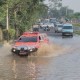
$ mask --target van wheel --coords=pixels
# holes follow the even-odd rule
[[[73,37],[73,35],[70,36]]]

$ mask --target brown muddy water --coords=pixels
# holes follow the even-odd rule
[[[0,80],[45,80],[43,76],[44,75],[46,75],[46,73],[44,72],[46,68],[51,66],[49,66],[50,62],[48,62],[52,59],[50,58],[54,56],[57,54],[61,51],[63,50],[62,47],[59,46],[55,44],[45,45],[47,44],[42,45],[40,49],[38,50],[39,51],[27,57],[21,57],[17,55],[12,55],[10,51],[11,47],[10,45],[6,44],[5,43],[4,47],[0,48]]]
[[[9,44],[4,45],[4,47],[0,48],[0,80],[80,80],[80,53],[79,55],[80,51],[79,52],[80,48],[80,44],[79,46],[80,39],[79,37],[69,38],[61,39],[63,38],[58,37],[54,37],[52,38],[51,36],[50,40],[51,38],[52,44],[50,45],[43,45],[36,54],[36,55],[33,54],[27,57],[22,57],[15,55],[13,55],[10,51],[11,46],[7,45]]]
[[[43,44],[39,49],[36,54],[36,56],[41,57],[52,57],[56,56],[60,54],[61,51],[61,53],[66,50],[68,49],[63,47],[62,47],[56,44],[52,44],[54,43],[47,45],[49,44]]]

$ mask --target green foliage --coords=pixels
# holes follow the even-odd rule
[[[2,29],[0,27],[0,41],[3,40]]]
[[[51,8],[49,14],[51,17],[61,18],[64,17],[65,18],[66,17],[70,19],[71,19],[71,17],[74,13],[75,12],[67,7],[62,7],[59,9],[56,8],[56,9]]]
[[[80,23],[77,23],[72,25],[75,27],[78,28],[80,27]],[[75,30],[74,33],[80,35],[80,30],[78,29],[79,30]]]
[[[8,31],[5,29],[3,29],[3,38],[4,40],[8,40],[9,36],[8,38]]]
[[[25,31],[26,30],[30,29],[31,27],[37,20],[38,18],[39,20],[40,16],[41,18],[46,8],[44,8],[45,6],[43,3],[44,0],[0,0],[0,25],[1,23],[4,27],[2,28],[6,29],[6,23],[7,9],[8,7],[9,13],[8,12],[9,18],[9,26],[11,26],[11,28],[15,29],[17,32],[16,28],[17,29],[21,32],[18,33],[21,33]],[[3,30],[4,33],[8,33],[6,31],[6,30]],[[13,32],[15,31],[9,30]],[[11,33],[10,36],[13,34],[10,32]],[[6,35],[8,34],[4,34]]]
[[[79,31],[75,31],[75,35],[76,34],[80,35],[80,29]]]
[[[78,11],[76,14],[75,12],[72,16],[72,18],[80,19],[80,13]]]
[[[13,39],[15,35],[15,30],[13,29],[8,29],[10,30],[3,29],[3,36],[4,40],[6,40]]]
[[[5,1],[6,3],[6,0],[0,0],[0,6],[4,5],[5,3],[6,5]]]
[[[9,39],[13,39],[15,35],[15,30],[14,29],[10,29],[8,30],[9,38]]]
[[[72,25],[75,25],[73,26],[80,27],[80,23],[77,23]]]
[[[25,0],[21,1],[21,0],[16,4],[14,4],[14,6],[10,9],[9,14],[10,12],[10,22],[13,26],[17,25],[15,26],[24,31],[25,29],[29,29],[31,26],[36,20],[36,19],[40,17],[39,15],[40,11],[40,7],[41,7],[39,2],[42,0]]]

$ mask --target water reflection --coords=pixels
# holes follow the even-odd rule
[[[4,45],[0,44],[0,48]]]
[[[31,57],[31,55],[28,57],[21,57],[17,55],[12,55],[12,53],[10,51],[10,47],[3,47],[5,48],[1,48],[0,51],[0,80],[2,79],[3,80],[37,80],[38,77],[42,74],[41,69],[42,69],[49,65],[48,62],[49,64],[49,59],[44,57],[40,57],[32,55]]]
[[[13,59],[11,60],[12,64],[12,71],[14,75],[13,74],[14,77],[13,78],[17,80],[17,79],[26,80],[36,80],[38,76],[38,73],[41,71],[39,69],[43,66],[47,66],[48,64],[48,59],[46,59],[35,57],[28,57],[30,58],[24,57],[15,57],[17,56],[11,58]]]

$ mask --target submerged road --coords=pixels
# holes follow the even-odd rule
[[[52,33],[52,36],[49,37],[51,42],[56,44],[57,45],[61,46],[59,47],[64,47],[66,49],[67,47],[67,50],[63,51],[61,55],[45,57],[43,56],[41,57],[37,56],[21,57],[16,55],[12,55],[10,51],[10,48],[12,48],[8,45],[5,46],[0,48],[0,80],[80,80],[80,36],[75,35],[73,38],[68,37],[64,38],[61,37],[61,34],[56,34]]]

